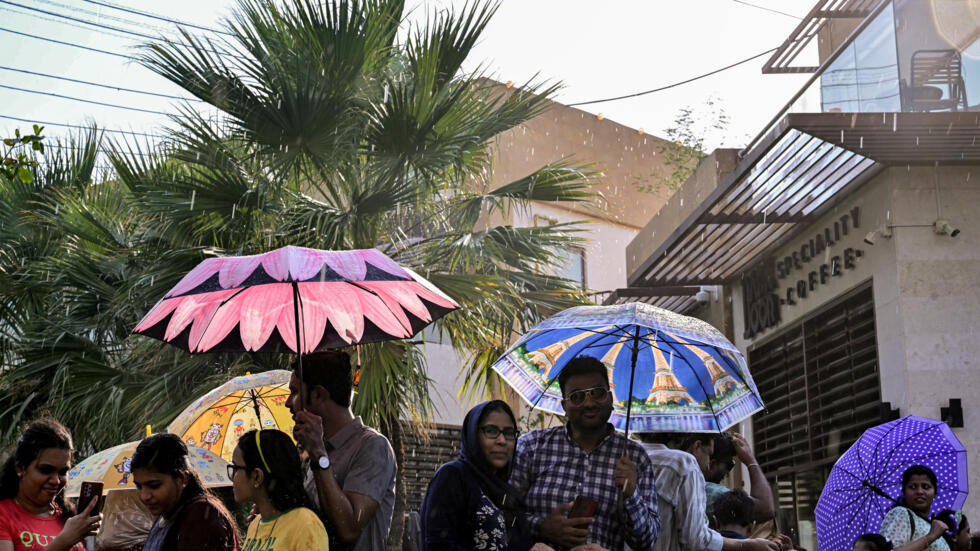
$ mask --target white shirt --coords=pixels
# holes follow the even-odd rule
[[[661,531],[654,547],[654,551],[721,551],[724,543],[722,536],[717,532],[709,528],[705,514],[706,504],[705,481],[695,458],[686,452],[670,449],[661,444],[641,443],[653,464],[661,525]]]

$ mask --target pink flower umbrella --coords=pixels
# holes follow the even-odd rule
[[[261,255],[207,259],[192,270],[146,314],[133,332],[168,342],[192,353],[245,351],[254,352],[294,352],[300,355],[330,348],[411,337],[431,322],[460,306],[417,273],[399,265],[376,249],[330,251],[288,246]]]

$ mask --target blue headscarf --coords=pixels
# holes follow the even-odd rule
[[[493,400],[478,404],[466,414],[462,429],[462,439],[459,459],[478,483],[484,493],[504,514],[509,526],[514,522],[514,516],[524,511],[525,506],[520,496],[508,482],[514,462],[513,456],[504,469],[494,469],[488,462],[479,444],[480,423],[488,410],[502,410],[510,417],[516,429],[516,420],[509,406],[501,400]]]

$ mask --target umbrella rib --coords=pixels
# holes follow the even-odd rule
[[[207,333],[214,318],[220,309],[237,296],[247,289],[244,287],[238,290],[230,296],[222,300],[221,302],[211,315],[197,343],[195,343],[195,349],[199,346],[204,337]],[[189,349],[190,353],[194,354],[194,350]]]
[[[898,450],[898,448],[907,443],[911,441],[915,438],[923,434],[928,431],[932,430],[940,426],[937,424],[933,424],[911,435],[895,446],[892,449],[888,454],[886,459],[884,460],[883,464],[888,464],[893,456]]]
[[[701,388],[705,395],[705,399],[711,412],[712,417],[719,428],[717,414],[711,403],[711,396],[706,389],[697,374],[693,366],[687,359],[674,348],[673,344],[676,344],[668,341],[658,341],[663,342],[671,348],[671,354],[677,356],[687,365],[698,384]],[[660,335],[661,331],[657,330],[655,337]]]
[[[878,440],[875,445],[872,457],[872,464],[878,464],[877,460],[881,446],[886,437],[890,434],[900,426],[907,422],[907,418],[901,419],[888,429]]]
[[[948,451],[925,455],[916,457],[915,461],[919,461],[947,455],[952,455],[967,452],[964,450],[951,450]],[[908,463],[899,462],[880,478],[883,480],[897,472],[898,468],[908,465]]]
[[[373,295],[379,299],[381,303],[385,305],[385,306],[410,337],[413,334],[412,327],[406,327],[401,321],[398,316],[381,296],[376,292],[363,286],[360,282],[348,280],[346,282],[355,286],[360,289]]]

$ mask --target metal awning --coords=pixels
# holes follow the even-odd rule
[[[788,114],[776,125],[718,186],[629,277],[630,286],[645,287],[716,285],[730,282],[766,254],[778,247],[816,220],[852,191],[891,164],[975,163],[980,160],[980,113],[960,112],[956,113],[836,113]]]
[[[882,0],[820,0],[816,4],[786,39],[766,62],[762,69],[763,74],[782,73],[814,73],[820,68],[816,66],[791,66],[792,62],[799,56],[826,25],[833,19],[865,19],[874,12]]]
[[[695,296],[701,289],[697,286],[666,286],[662,287],[633,287],[616,289],[608,293],[602,301],[603,305],[621,304],[631,302],[643,302],[675,312],[683,314],[695,307],[698,303]]]

